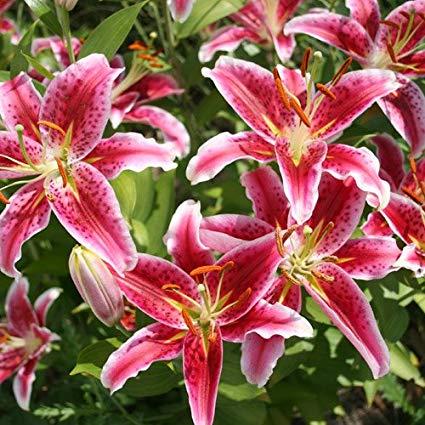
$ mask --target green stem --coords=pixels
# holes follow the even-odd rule
[[[71,63],[75,63],[75,56],[72,45],[72,39],[70,27],[69,14],[65,8],[58,6],[56,10],[57,10],[57,15],[62,28],[63,32],[64,39],[69,57]]]

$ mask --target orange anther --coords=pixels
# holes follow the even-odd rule
[[[168,283],[169,284],[164,284],[161,288],[162,290],[167,291],[180,290],[181,288],[180,286],[176,284]]]
[[[252,293],[252,289],[250,287],[246,289],[239,297],[236,305],[239,306],[246,302],[248,300]]]
[[[411,155],[408,156],[409,165],[411,169],[413,174],[417,174],[417,165],[415,160],[413,156]]]
[[[312,270],[312,275],[318,279],[322,280],[326,282],[332,282],[336,279],[332,276],[328,275],[316,270]]]
[[[188,328],[193,335],[198,335],[198,332],[192,319],[188,312],[186,310],[182,310],[182,316],[185,323]]]
[[[311,123],[309,119],[297,101],[292,98],[290,100],[290,104],[291,106],[304,124],[308,127],[311,127]]]
[[[148,47],[143,43],[140,41],[135,41],[135,42],[129,45],[128,48],[130,50],[139,51],[143,50],[147,50]]]
[[[226,262],[222,268],[222,271],[226,271],[232,269],[235,265],[234,261],[230,261]]]
[[[317,89],[326,96],[332,99],[332,100],[336,100],[336,95],[326,86],[320,83],[317,83],[316,86]]]
[[[282,241],[282,237],[280,235],[281,230],[280,226],[277,226],[275,230],[275,235],[277,247],[278,252],[281,257],[284,257],[285,255],[285,251],[284,246]]]
[[[38,125],[42,125],[52,129],[59,132],[61,135],[65,137],[66,135],[66,133],[60,126],[49,121],[43,120],[37,122]]]
[[[55,157],[55,160],[57,164],[59,172],[62,178],[63,184],[63,188],[65,188],[67,186],[68,180],[67,174],[64,166],[62,162],[59,158]]]
[[[279,96],[284,106],[287,110],[290,110],[291,108],[289,97],[285,88],[282,81],[277,68],[273,68],[273,74],[276,88]]]
[[[310,59],[312,52],[312,50],[309,46],[305,51],[303,57],[301,65],[301,72],[303,77],[305,77],[308,67]]]
[[[348,57],[343,63],[338,70],[333,78],[331,82],[333,86],[334,85],[337,84],[345,73],[346,73],[351,65],[353,59],[350,57]]]
[[[204,274],[215,271],[221,271],[222,269],[222,267],[217,265],[209,265],[205,266],[201,266],[197,268],[196,268],[190,272],[190,276],[194,277],[199,275]]]
[[[4,204],[10,204],[10,202],[8,198],[0,191],[0,202]]]
[[[388,20],[381,20],[380,23],[389,27],[393,28],[397,30],[399,30],[399,25],[396,23],[392,21]]]
[[[392,46],[388,41],[386,44],[387,51],[392,61],[396,63],[397,61],[396,55]]]
[[[149,61],[153,59],[153,56],[149,54],[138,54],[137,57],[141,59],[147,60]]]

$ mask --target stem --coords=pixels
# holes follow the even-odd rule
[[[57,15],[60,23],[62,27],[64,39],[66,46],[69,58],[71,63],[75,63],[75,57],[72,45],[72,38],[70,28],[69,13],[65,8],[58,6],[57,9]]]

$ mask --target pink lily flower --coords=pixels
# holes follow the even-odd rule
[[[425,50],[417,50],[425,35],[425,0],[406,1],[391,12],[385,20],[381,20],[378,0],[346,0],[346,4],[351,13],[350,17],[340,15],[326,11],[308,13],[292,20],[285,27],[286,34],[291,35],[299,33],[307,34],[340,49],[350,55],[364,68],[385,69],[390,69],[399,73],[398,81],[403,84],[399,90],[379,100],[378,104],[400,134],[410,145],[412,153],[415,157],[420,156],[425,148],[425,126],[422,119],[425,109],[425,97],[419,87],[407,78],[421,77],[425,75]]]
[[[41,357],[49,351],[51,342],[59,340],[58,336],[45,327],[47,314],[51,305],[62,291],[58,288],[51,288],[39,296],[32,307],[27,295],[28,291],[28,281],[23,278],[17,278],[10,288],[6,300],[6,322],[0,323],[0,384],[16,372],[13,384],[14,395],[19,406],[25,410],[29,410],[30,397],[35,376],[35,369]]]
[[[9,200],[2,194],[0,200],[8,204],[0,216],[0,270],[13,277],[18,274],[14,264],[21,257],[22,244],[48,225],[51,210],[74,238],[108,263],[119,272],[135,267],[137,260],[136,249],[114,193],[107,180],[115,178],[125,169],[139,171],[151,166],[157,166],[169,171],[177,165],[173,163],[174,154],[164,146],[135,133],[117,133],[107,139],[101,138],[110,114],[112,83],[122,70],[111,68],[103,55],[94,54],[73,64],[51,81],[42,100],[27,75],[22,74],[11,80],[0,85],[0,113],[7,131],[0,132],[0,179],[33,178],[15,182],[2,189],[19,184],[24,184]]]
[[[319,188],[319,200],[310,219],[303,226],[291,225],[283,234],[281,247],[282,261],[280,265],[281,277],[276,279],[265,298],[269,303],[282,303],[297,311],[301,309],[301,290],[302,286],[331,320],[350,341],[367,362],[375,379],[388,372],[389,356],[387,348],[379,332],[370,304],[353,279],[368,280],[382,278],[397,267],[395,264],[400,254],[395,240],[389,237],[365,237],[354,239],[350,238],[358,223],[364,207],[365,195],[354,183],[352,178],[341,181],[324,172]],[[226,252],[230,249],[277,232],[282,234],[281,227],[287,216],[288,204],[282,201],[281,183],[277,175],[269,168],[260,168],[253,172],[244,174],[241,180],[246,189],[248,198],[253,202],[255,217],[225,214],[205,218],[201,225],[201,241],[207,246],[219,252]],[[246,363],[257,365],[257,369],[243,370],[249,381],[261,386],[267,381],[277,360],[283,353],[283,339],[268,342],[255,338],[246,350]],[[268,354],[261,357],[259,350]],[[289,217],[290,225],[294,221]]]
[[[212,36],[211,40],[201,46],[199,53],[199,60],[202,62],[207,62],[211,60],[216,52],[221,51],[233,52],[239,47],[242,42],[247,41],[257,44],[274,47],[280,59],[284,62],[291,58],[295,45],[295,40],[293,36],[285,36],[283,30],[285,25],[289,18],[291,18],[302,2],[302,0],[249,0],[247,4],[241,9],[229,17],[237,25],[229,25],[223,28],[218,29]]]
[[[165,239],[169,253],[173,258],[175,264],[146,254],[140,254],[137,268],[121,277],[117,276],[117,280],[126,297],[135,305],[158,322],[139,330],[110,357],[104,366],[101,377],[103,385],[113,391],[120,389],[128,379],[149,368],[152,363],[158,361],[170,361],[183,353],[183,369],[193,420],[196,425],[209,425],[213,423],[216,400],[223,359],[223,339],[241,343],[247,336],[255,333],[266,339],[279,335],[286,338],[291,336],[312,337],[312,329],[308,322],[292,309],[278,305],[274,306],[261,300],[271,285],[273,276],[281,260],[277,247],[275,235],[271,234],[240,246],[225,255],[215,263],[209,250],[199,240],[199,227],[201,220],[200,205],[191,201],[185,201],[176,211]]]
[[[196,0],[167,0],[167,4],[170,10],[172,16],[174,20],[181,23],[187,20],[192,10],[194,4]]]
[[[15,0],[0,0],[0,34],[11,34],[11,40],[13,44],[18,44],[20,35],[17,28],[15,23],[9,19],[4,17],[5,12],[15,3]]]
[[[379,177],[379,162],[372,152],[365,148],[357,148],[341,144],[329,144],[360,115],[377,100],[398,88],[394,72],[381,70],[363,70],[344,74],[350,62],[347,62],[328,85],[316,84],[319,92],[315,93],[312,80],[306,72],[308,60],[304,60],[302,72],[278,66],[273,73],[253,63],[221,56],[214,69],[203,69],[203,75],[212,79],[221,94],[252,130],[236,134],[222,133],[204,143],[189,163],[186,174],[188,179],[194,184],[211,179],[228,164],[244,158],[265,162],[277,160],[282,175],[284,192],[291,206],[291,215],[300,225],[309,219],[318,199],[318,187],[323,170],[342,180],[352,176],[361,189],[371,194],[368,201],[383,208],[389,202],[389,184]],[[317,68],[316,61],[320,59],[316,56],[312,71]]]

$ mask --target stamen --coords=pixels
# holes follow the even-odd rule
[[[397,61],[396,55],[394,50],[392,46],[388,40],[386,44],[387,51],[392,61],[396,63]]]
[[[236,304],[234,305],[239,306],[243,304],[248,300],[252,293],[252,289],[250,287],[246,289],[239,297]]]
[[[66,136],[66,133],[60,126],[49,121],[42,120],[37,122],[38,125],[42,125],[57,131],[64,137]]]
[[[276,240],[277,248],[279,254],[282,258],[285,257],[285,251],[284,246],[282,241],[282,237],[280,235],[281,230],[280,226],[276,226],[275,232],[275,236]]]
[[[194,335],[198,335],[198,332],[190,315],[186,310],[182,310],[182,316],[184,321],[190,332]]]
[[[317,89],[326,96],[333,100],[336,100],[336,95],[326,86],[320,83],[317,83],[316,86]]]
[[[282,274],[287,280],[293,284],[300,286],[301,286],[301,283],[285,270],[283,269],[281,269]]]
[[[285,108],[289,111],[291,108],[289,97],[285,88],[282,81],[277,68],[273,68],[273,73],[274,79],[278,94]]]
[[[309,119],[302,108],[301,107],[298,102],[291,98],[290,100],[290,104],[291,106],[294,110],[303,123],[308,127],[311,127],[311,123]]]
[[[222,272],[228,271],[228,270],[232,269],[235,265],[234,261],[228,261],[222,268]]]
[[[326,282],[332,282],[336,279],[333,276],[327,275],[321,272],[316,270],[312,270],[311,272],[313,276],[317,278],[318,279],[322,280]]]
[[[165,291],[169,291],[180,290],[181,288],[180,286],[176,284],[168,283],[169,284],[165,284],[160,288]]]
[[[303,57],[301,65],[301,73],[304,78],[308,69],[310,59],[312,52],[312,50],[309,46],[305,51]]]
[[[62,178],[63,184],[63,188],[65,188],[66,187],[68,183],[68,179],[66,171],[64,166],[62,162],[59,158],[55,157],[55,160],[57,164],[59,172]]]
[[[342,77],[348,70],[351,65],[353,59],[351,58],[353,57],[348,57],[343,63],[340,67],[331,81],[331,85],[335,85],[339,82]]]
[[[400,11],[400,14],[408,20],[410,19],[410,14],[405,11]]]
[[[394,29],[399,30],[399,25],[396,23],[392,21],[388,20],[380,20],[380,24],[382,24]]]
[[[197,268],[196,268],[190,272],[190,276],[193,277],[211,272],[216,271],[222,271],[223,267],[216,265],[209,265],[205,266],[201,266]]]
[[[37,167],[35,165],[31,159],[26,149],[26,148],[23,136],[24,127],[20,124],[17,124],[15,128],[17,134],[20,150],[24,159],[26,162],[33,170],[38,171]]]
[[[412,171],[412,174],[417,174],[417,165],[415,160],[413,156],[411,155],[408,156],[409,165]]]
[[[216,333],[214,328],[212,326],[209,331],[208,337],[208,341],[212,343],[214,343],[216,341],[217,337],[217,333]]]
[[[134,51],[139,51],[146,50],[149,48],[143,42],[139,41],[136,41],[134,42],[128,46],[128,49]]]
[[[7,205],[8,204],[10,204],[10,202],[8,198],[0,191],[0,202]]]

